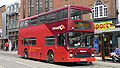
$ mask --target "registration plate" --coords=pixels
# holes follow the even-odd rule
[[[80,59],[80,61],[86,61],[86,59]]]

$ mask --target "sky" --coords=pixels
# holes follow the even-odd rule
[[[9,5],[15,2],[19,1],[21,0],[0,0],[0,7],[3,5]]]

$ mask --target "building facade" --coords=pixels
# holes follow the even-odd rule
[[[105,2],[107,0],[96,0],[96,2],[94,4],[93,9],[92,7],[93,14],[92,14],[94,22],[95,32],[95,37],[94,44],[95,42],[94,46],[99,54],[99,56],[103,56],[104,59],[106,57],[104,56],[109,56],[110,52],[112,52],[114,49],[117,44],[118,46],[118,42],[117,37],[118,36],[116,32],[120,31],[118,30],[120,29],[116,29],[115,24],[116,24],[118,23],[117,18],[117,13],[116,4],[116,0],[110,0],[112,1],[108,0],[109,1]]]
[[[116,24],[116,28],[120,29],[120,0],[116,0],[116,5],[117,13],[117,17],[118,23]],[[118,32],[117,35],[118,35],[117,40],[118,38],[118,44],[117,44],[120,49],[120,32]],[[120,31],[120,30],[119,29],[119,31]]]
[[[7,25],[6,18],[7,20],[6,16],[6,12],[3,12],[2,15],[2,44],[3,44],[1,48],[2,49],[4,49],[4,43],[8,41],[8,39],[7,29]]]
[[[10,46],[9,48],[11,49],[12,45],[15,45],[15,48],[17,48],[18,40],[18,22],[20,14],[19,13],[20,3],[18,2],[16,2],[12,4],[7,7],[6,14],[7,14],[6,17],[7,31],[8,39]]]
[[[4,38],[3,37],[4,29],[3,31],[4,22],[3,18],[5,17],[4,14],[5,11],[6,13],[6,6],[4,5],[0,7],[0,49],[4,48],[3,47],[2,41],[3,42],[5,41],[3,40],[7,38]]]
[[[43,6],[44,7],[45,0],[21,0],[20,13],[20,19],[22,19],[35,15],[39,14],[43,12],[44,12]]]
[[[98,0],[21,0],[20,17],[21,19],[35,15],[48,11],[58,8],[63,7],[66,5],[79,5],[91,8],[93,8],[93,7],[97,1],[100,1]],[[106,4],[106,7],[109,7],[108,12],[109,10],[108,14],[109,16],[107,17],[115,17],[116,13],[115,11],[112,11],[116,9],[115,6],[116,8],[115,4],[116,0],[99,0]]]
[[[51,10],[53,10],[54,6],[53,8],[53,4],[55,0],[21,0],[21,6],[20,11],[21,9],[20,14],[20,19],[21,19],[35,15],[45,12]]]

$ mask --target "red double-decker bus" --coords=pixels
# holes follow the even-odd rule
[[[94,54],[94,48],[92,48],[93,44],[94,26],[90,16],[91,16],[91,9],[89,8],[79,6],[75,5],[70,5],[62,8],[57,9],[50,11],[37,15],[20,20],[19,21],[19,28],[18,51],[18,55],[24,56],[26,58],[33,58],[37,59],[46,60],[51,63],[56,62],[88,62],[95,61]]]

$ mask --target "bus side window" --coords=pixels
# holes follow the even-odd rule
[[[19,25],[20,28],[23,28],[25,23],[23,22],[25,21],[21,21]]]
[[[25,27],[28,27],[28,20],[26,20],[25,23]]]
[[[46,21],[45,17],[46,19],[45,15],[41,15],[43,16],[39,16],[38,19],[38,24],[42,24],[45,23],[45,19]]]
[[[53,36],[46,36],[45,40],[45,44],[48,46],[54,46],[55,44],[55,37]]]
[[[22,44],[25,45],[29,45],[29,42],[28,44],[29,40],[28,38],[23,38],[22,40]]]
[[[65,44],[65,33],[59,33],[58,35],[57,42],[59,46],[64,46]]]
[[[36,45],[36,37],[30,37],[29,40],[29,44],[32,45]]]

